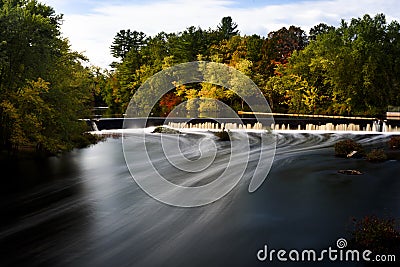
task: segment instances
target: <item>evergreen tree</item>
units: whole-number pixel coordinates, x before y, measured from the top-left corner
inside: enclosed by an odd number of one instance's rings
[[[239,34],[239,32],[237,29],[238,25],[234,22],[230,16],[226,17],[223,17],[220,24],[217,26],[217,30],[220,40],[224,40],[222,39],[228,40],[232,37]]]

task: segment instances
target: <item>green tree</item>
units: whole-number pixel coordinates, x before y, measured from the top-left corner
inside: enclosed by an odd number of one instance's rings
[[[169,56],[168,39],[170,35],[164,32],[159,33],[153,37],[148,37],[147,41],[147,45],[143,47],[141,52],[142,56],[142,60],[148,64],[151,64],[153,68],[157,70],[161,70],[164,60],[165,57]]]
[[[62,38],[59,29],[62,17],[61,15],[56,15],[52,8],[32,0],[10,1],[2,0],[0,6],[0,112],[0,131],[1,149],[17,150],[23,147],[34,147],[37,151],[54,153],[58,151],[72,148],[86,129],[86,125],[77,119],[88,116],[93,99],[92,91],[88,85],[91,81],[88,69],[84,68],[80,62],[85,59],[79,54],[70,50],[69,42]]]
[[[327,33],[332,30],[334,30],[336,29],[332,26],[328,26],[328,25],[324,23],[321,23],[317,25],[310,29],[308,38],[310,39],[308,40],[316,40],[319,35]]]
[[[398,61],[399,24],[395,21],[388,25],[383,14],[379,14],[372,18],[368,15],[352,20],[348,23],[342,20],[340,27],[336,29],[329,28],[325,33],[320,33],[304,50],[293,53],[286,66],[281,72],[282,75],[296,75],[301,77],[314,89],[316,108],[314,112],[319,113],[323,112],[337,114],[372,115],[377,116],[385,113],[388,105],[398,104],[399,82]]]
[[[238,25],[234,22],[230,16],[226,17],[223,17],[220,24],[217,27],[217,32],[220,40],[228,40],[232,37],[239,34],[239,32],[237,29]]]
[[[315,98],[316,98],[315,88],[309,85],[307,81],[296,75],[284,75],[280,76],[278,75],[272,77],[269,79],[265,88],[268,99],[272,110],[277,112],[301,113],[306,114],[313,113],[316,102]]]
[[[199,26],[198,28],[191,26],[184,31],[178,34],[173,34],[169,36],[168,42],[168,46],[170,55],[174,56],[175,60],[180,63],[189,62],[197,60],[198,55],[205,55],[209,47],[209,32],[202,30]]]
[[[111,53],[115,58],[119,58],[124,59],[127,55],[132,49],[136,52],[138,52],[146,43],[146,36],[147,35],[142,32],[135,31],[131,31],[130,29],[126,30],[121,30],[117,33],[111,46]]]

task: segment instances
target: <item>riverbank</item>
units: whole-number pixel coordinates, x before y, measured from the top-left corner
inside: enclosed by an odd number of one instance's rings
[[[0,160],[12,159],[16,160],[21,159],[37,159],[60,155],[62,153],[70,151],[76,148],[85,148],[98,143],[105,140],[106,136],[103,136],[103,134],[95,134],[88,132],[81,134],[83,135],[72,137],[73,140],[71,145],[67,147],[60,148],[58,151],[52,152],[40,149],[36,146],[27,144],[29,145],[20,146],[17,148],[10,150],[0,150]]]

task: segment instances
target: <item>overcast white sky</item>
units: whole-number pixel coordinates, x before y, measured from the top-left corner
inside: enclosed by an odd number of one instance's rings
[[[264,36],[269,32],[292,25],[299,26],[307,32],[313,26],[321,22],[337,26],[342,18],[346,20],[366,14],[373,16],[378,13],[384,13],[388,21],[395,20],[400,21],[400,0],[387,0],[383,1],[373,0],[251,0],[152,0],[148,1],[126,0],[38,0],[55,8],[56,12],[64,14],[64,22],[62,26],[63,36],[69,39],[73,49],[84,53],[89,59],[91,64],[105,68],[115,59],[110,55],[110,46],[116,33],[122,29],[128,29],[142,31],[148,35],[152,36],[162,31],[169,32],[179,32],[190,26],[199,26],[204,29],[215,28],[224,16],[231,16],[237,24],[242,35],[258,34]]]

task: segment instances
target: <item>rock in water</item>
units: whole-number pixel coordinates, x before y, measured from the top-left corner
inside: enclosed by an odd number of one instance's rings
[[[156,127],[152,132],[153,133],[172,134],[180,134],[181,132],[177,130],[170,128],[162,126],[160,126]]]

